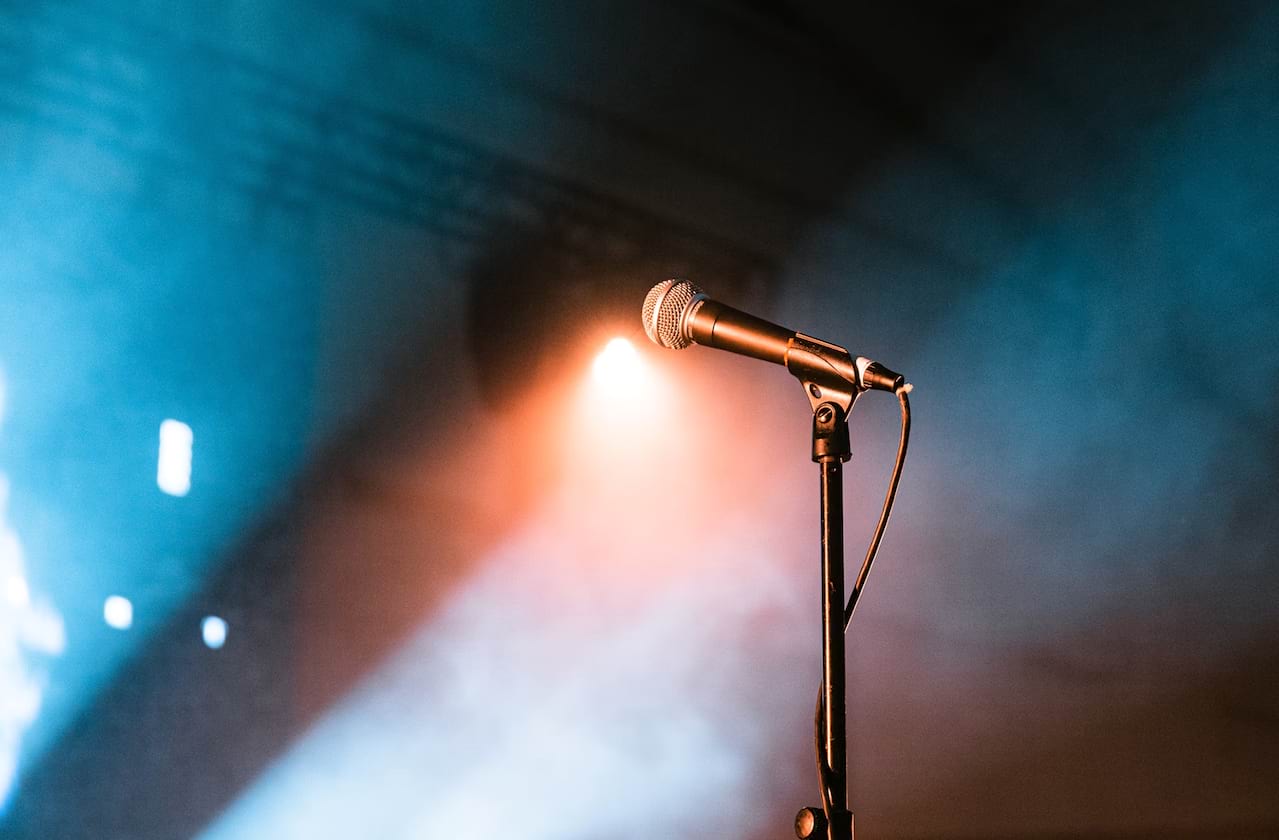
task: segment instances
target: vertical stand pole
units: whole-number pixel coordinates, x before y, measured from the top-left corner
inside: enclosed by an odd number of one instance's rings
[[[814,410],[813,459],[820,466],[821,542],[823,586],[822,607],[823,631],[823,652],[824,758],[829,774],[829,809],[825,815],[829,840],[853,840],[852,816],[847,807],[847,755],[845,643],[843,614],[845,601],[842,464],[851,457],[846,408],[833,402],[823,402]]]

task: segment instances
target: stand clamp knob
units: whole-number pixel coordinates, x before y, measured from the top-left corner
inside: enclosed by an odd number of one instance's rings
[[[827,822],[822,808],[806,807],[798,812],[795,819],[795,830],[798,840],[817,840],[826,836]]]

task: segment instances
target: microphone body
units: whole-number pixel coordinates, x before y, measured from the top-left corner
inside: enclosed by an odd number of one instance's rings
[[[685,329],[687,336],[693,343],[737,353],[772,363],[785,365],[790,342],[796,333],[785,328],[704,297],[691,304],[685,318]]]
[[[784,366],[801,381],[826,388],[848,389],[852,393],[873,389],[894,391],[905,383],[902,376],[865,357],[853,358],[844,348],[788,329],[711,299],[686,280],[667,280],[654,286],[646,298],[643,313],[646,332],[655,343],[674,349],[681,349],[692,343],[724,350]]]

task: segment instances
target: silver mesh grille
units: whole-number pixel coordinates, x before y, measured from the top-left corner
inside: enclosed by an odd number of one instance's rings
[[[648,293],[644,301],[642,316],[645,332],[651,340],[660,345],[672,349],[682,349],[693,343],[684,335],[683,322],[690,306],[703,292],[688,281],[672,279],[657,284]]]

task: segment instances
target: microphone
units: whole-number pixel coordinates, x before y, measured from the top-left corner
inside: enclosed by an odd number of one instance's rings
[[[671,349],[682,349],[694,344],[721,349],[784,366],[812,391],[813,387],[860,392],[872,389],[894,392],[901,388],[909,389],[902,376],[865,357],[852,357],[844,348],[785,328],[710,299],[698,287],[685,280],[671,279],[660,282],[648,292],[643,305],[642,318],[646,334],[655,343]]]

